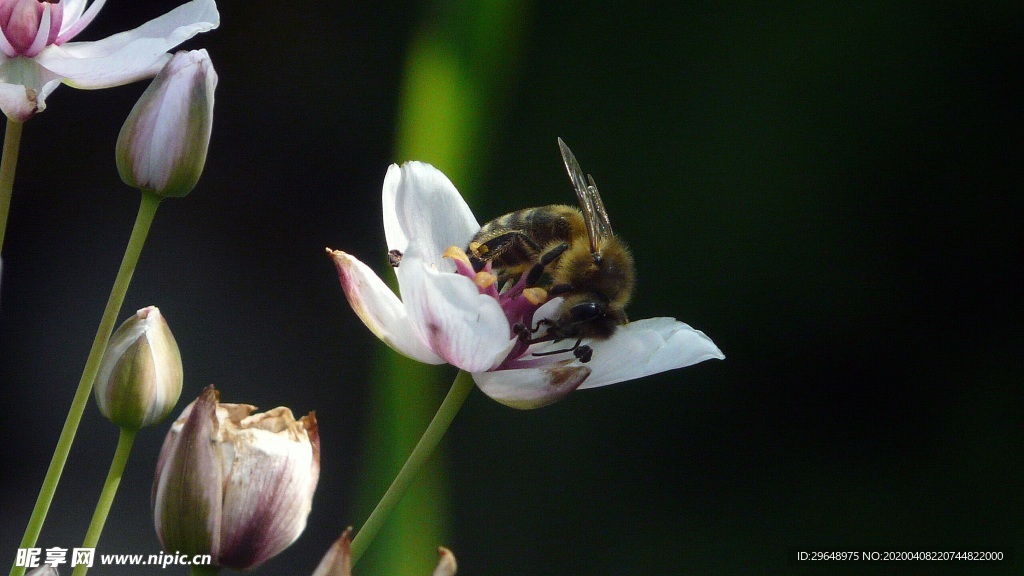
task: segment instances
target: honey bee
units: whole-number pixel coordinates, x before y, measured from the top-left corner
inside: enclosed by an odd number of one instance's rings
[[[534,327],[517,326],[516,330],[525,342],[532,343],[576,338],[575,344],[567,349],[535,354],[544,355],[571,351],[581,362],[588,362],[593,355],[590,346],[581,345],[582,339],[608,339],[618,326],[628,322],[625,310],[634,289],[634,261],[625,243],[613,234],[607,213],[593,178],[583,173],[574,155],[559,137],[558,142],[565,165],[576,192],[579,207],[556,205],[522,209],[487,222],[470,242],[467,252],[475,269],[479,272],[489,261],[498,275],[499,282],[518,281],[526,274],[524,287],[544,288],[550,297],[564,298],[556,314]],[[548,327],[542,336],[532,337],[540,328],[541,323]]]

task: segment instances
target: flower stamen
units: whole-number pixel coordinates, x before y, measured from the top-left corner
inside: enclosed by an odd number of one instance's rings
[[[106,0],[95,0],[75,22],[71,27],[59,34],[53,43],[59,46],[75,37],[86,27],[90,24],[105,4]]]
[[[497,282],[497,276],[491,272],[481,271],[475,275],[474,281],[477,286],[482,289],[490,288],[492,286]]]
[[[547,291],[542,288],[536,287],[532,287],[523,290],[523,296],[531,303],[537,306],[544,304],[547,300]]]

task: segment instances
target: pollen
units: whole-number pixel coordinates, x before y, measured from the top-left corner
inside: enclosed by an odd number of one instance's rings
[[[542,288],[536,287],[523,289],[523,295],[532,305],[540,305],[547,301],[547,291]]]
[[[489,252],[489,248],[485,245],[478,242],[474,241],[469,244],[469,251],[475,255],[484,256]]]
[[[468,265],[470,264],[469,259],[465,251],[458,247],[453,245],[446,249],[443,255],[446,258],[451,258],[449,259],[460,261]]]
[[[495,284],[497,280],[497,276],[491,272],[481,271],[476,274],[474,281],[477,286],[484,289],[489,287]]]

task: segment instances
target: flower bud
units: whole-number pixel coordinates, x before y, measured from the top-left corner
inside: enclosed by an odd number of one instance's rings
[[[314,572],[312,576],[351,576],[351,542],[350,538],[352,530],[349,526],[328,550]],[[438,554],[439,560],[431,576],[455,576],[457,568],[457,564],[454,556],[448,548],[438,547]]]
[[[241,571],[256,567],[288,547],[304,530],[319,476],[319,433],[314,413],[295,421],[290,409],[280,407],[254,415],[255,406],[218,403],[218,392],[210,385],[181,415],[168,432],[158,460],[153,490],[154,525],[164,550],[188,555],[209,554],[214,565]]]
[[[116,146],[116,161],[121,178],[128,185],[166,197],[181,197],[187,195],[198,182],[204,166],[212,128],[214,93],[218,78],[206,50],[175,53],[139,99],[122,128]]]
[[[111,337],[101,361],[94,388],[95,399],[102,414],[122,428],[136,430],[159,422],[169,414],[176,404],[182,390],[183,372],[179,350],[172,334],[158,308],[151,306],[138,311],[118,328]]]

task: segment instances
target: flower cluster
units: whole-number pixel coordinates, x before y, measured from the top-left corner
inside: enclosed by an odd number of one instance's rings
[[[154,76],[170,58],[167,51],[195,35],[216,28],[219,24],[219,14],[214,0],[193,0],[135,29],[95,41],[70,42],[92,22],[106,1],[95,0],[87,7],[87,0],[0,0],[0,109],[10,118],[23,122],[46,108],[46,98],[62,82],[81,89],[97,89],[123,85]]]
[[[442,435],[475,383],[489,398],[518,409],[545,407],[576,390],[613,384],[725,356],[704,333],[667,316],[628,322],[618,306],[614,326],[566,347],[562,308],[581,309],[562,297],[606,292],[559,281],[551,293],[530,284],[533,274],[503,280],[490,262],[471,262],[465,251],[482,227],[447,176],[426,163],[411,162],[389,167],[383,185],[383,217],[388,253],[398,279],[400,298],[367,265],[345,252],[330,250],[348,303],[371,331],[399,353],[428,364],[450,363],[463,371],[416,449],[354,543],[356,560]],[[116,86],[156,76],[129,115],[117,139],[116,164],[124,182],[143,191],[140,211],[59,444],[44,486],[56,486],[73,439],[91,386],[100,412],[121,428],[121,438],[83,547],[95,549],[138,430],[162,421],[173,409],[184,385],[180,349],[157,307],[139,310],[111,334],[156,208],[164,198],[186,196],[196,185],[204,168],[213,122],[214,94],[218,78],[206,50],[166,54],[169,49],[220,24],[215,0],[192,0],[134,30],[90,42],[72,42],[94,19],[107,0],[0,0],[0,108],[9,118],[0,177],[0,245],[9,197],[22,122],[45,109],[47,96],[61,83],[88,89]],[[289,547],[304,531],[320,475],[320,435],[314,412],[298,419],[284,406],[258,414],[254,405],[221,403],[212,384],[180,414],[166,435],[156,467],[151,497],[156,531],[164,550],[175,555],[209,555],[215,569],[250,570]],[[349,528],[327,552],[313,576],[351,576],[353,551]],[[43,489],[26,533],[33,545],[50,503]],[[457,570],[454,555],[442,547],[434,576],[453,576]],[[560,252],[533,269],[564,271],[557,262]],[[37,576],[57,574],[53,567],[32,571]],[[599,261],[603,253],[595,247],[587,255]],[[615,276],[606,285],[631,285]]]
[[[401,299],[365,263],[342,251],[330,249],[345,294],[354,311],[374,334],[396,351],[419,361],[432,364],[449,363],[471,373],[479,388],[491,398],[514,408],[535,408],[555,402],[574,390],[605,386],[712,359],[721,359],[725,356],[704,333],[672,318],[653,318],[630,322],[619,327],[610,338],[586,342],[593,352],[591,360],[585,364],[564,349],[564,343],[550,342],[531,343],[521,337],[522,329],[547,320],[558,310],[559,299],[546,300],[543,294],[518,284],[499,288],[487,269],[478,273],[470,267],[462,250],[481,228],[465,201],[445,175],[427,163],[411,162],[389,167],[383,186],[384,227],[389,252],[398,265],[396,269]]]

